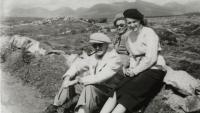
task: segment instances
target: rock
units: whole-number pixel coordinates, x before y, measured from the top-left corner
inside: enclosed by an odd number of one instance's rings
[[[44,47],[44,44],[42,44],[38,41],[35,40],[28,37],[24,37],[17,35],[13,36],[10,40],[10,43],[14,46],[20,49],[25,49],[29,52],[35,54],[45,55],[47,50],[45,49],[50,49],[50,47],[46,48],[48,47]]]
[[[195,92],[195,88],[199,87],[200,83],[200,81],[191,76],[190,74],[185,71],[181,70],[174,70],[170,67],[166,66],[167,73],[164,79],[164,82],[167,84],[172,86],[177,89],[178,92],[184,95],[193,95]]]
[[[189,96],[186,98],[185,99],[185,108],[182,108],[187,112],[200,112],[200,94],[199,96],[193,95],[195,96]]]
[[[172,90],[167,90],[167,93],[164,95],[166,99],[164,102],[167,104],[174,110],[178,113],[186,113],[184,112],[191,113],[200,113],[197,111],[200,111],[200,96],[195,95],[187,96],[188,97],[183,97],[174,93]]]
[[[164,96],[166,99],[164,102],[170,106],[170,108],[171,108],[177,112],[178,113],[185,113],[181,108],[185,106],[185,102],[184,98],[176,94],[171,90],[167,90],[167,92]]]
[[[18,36],[20,35],[16,35],[12,37],[11,36],[10,42],[12,45],[18,48],[22,48],[28,46],[28,45],[32,39],[26,37]]]

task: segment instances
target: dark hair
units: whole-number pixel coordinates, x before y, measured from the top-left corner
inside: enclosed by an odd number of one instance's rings
[[[146,25],[147,23],[145,19],[144,18],[143,14],[141,13],[136,9],[128,9],[124,11],[123,14],[125,18],[130,18],[139,20],[142,25]]]

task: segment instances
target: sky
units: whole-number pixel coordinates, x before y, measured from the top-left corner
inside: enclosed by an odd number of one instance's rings
[[[59,8],[62,7],[69,7],[73,9],[76,9],[82,7],[91,7],[96,4],[101,3],[109,3],[126,1],[133,2],[136,0],[0,0],[1,13],[5,14],[9,12],[9,10],[10,10],[15,7],[21,8],[25,8],[40,7],[45,8],[50,10],[54,10]],[[161,5],[166,3],[169,2],[175,2],[183,4],[188,2],[191,1],[196,1],[194,0],[142,0],[145,1],[150,2]]]

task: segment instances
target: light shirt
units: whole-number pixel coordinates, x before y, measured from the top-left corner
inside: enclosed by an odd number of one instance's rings
[[[113,50],[108,50],[105,54],[102,59],[97,59],[95,56],[95,54],[91,56],[90,55],[87,59],[83,59],[76,62],[72,64],[72,65],[68,70],[66,73],[68,75],[73,76],[77,74],[82,72],[83,71],[87,71],[89,72],[87,76],[84,76],[88,78],[89,85],[90,84],[101,84],[105,85],[109,87],[113,87],[111,85],[114,83],[108,83],[107,80],[112,79],[110,78],[114,77],[121,67],[121,63],[120,58],[118,54],[115,49],[111,49]]]
[[[165,65],[165,61],[163,57],[159,53],[160,50],[161,52],[160,42],[159,44],[159,39],[158,35],[154,32],[154,30],[148,27],[143,27],[137,37],[138,38],[132,37],[130,37],[130,33],[132,32],[127,33],[126,38],[126,45],[127,49],[129,52],[131,57],[130,62],[130,66],[133,70],[134,74],[136,74],[136,75],[141,72],[145,70],[150,68],[153,69],[157,69],[157,66],[163,66]]]

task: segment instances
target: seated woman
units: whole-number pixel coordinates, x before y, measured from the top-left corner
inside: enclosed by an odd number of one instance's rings
[[[115,17],[113,23],[113,24],[115,27],[117,32],[116,33],[116,34],[114,42],[114,47],[119,55],[120,55],[121,62],[123,66],[123,67],[127,67],[129,64],[129,54],[126,48],[126,43],[125,45],[126,40],[124,39],[126,39],[125,35],[127,31],[127,25],[126,20],[123,15],[122,13],[118,13]],[[122,68],[121,71],[118,73],[121,75],[123,75]],[[121,77],[120,81],[122,79]]]
[[[144,26],[144,19],[142,14],[136,9],[127,9],[123,14],[127,21],[128,30],[126,34],[126,47],[130,55],[130,66],[127,68],[124,67],[124,72],[126,76],[119,84],[119,85],[115,90],[114,95],[113,92],[105,104],[101,111],[101,113],[111,113],[109,112],[116,113],[134,112],[136,111],[154,96],[158,93],[161,88],[163,84],[163,79],[166,73],[163,67],[165,65],[165,61],[164,59],[160,54],[161,48],[159,42],[159,38],[155,32],[154,31],[154,30],[148,27]]]

